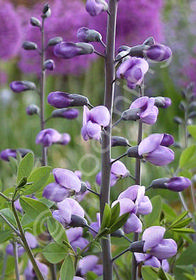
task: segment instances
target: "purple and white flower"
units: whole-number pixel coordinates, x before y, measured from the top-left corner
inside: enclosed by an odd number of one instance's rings
[[[70,135],[66,133],[60,134],[57,130],[49,128],[50,129],[45,129],[40,131],[38,134],[36,138],[36,144],[40,144],[44,146],[44,147],[48,147],[52,145],[52,144],[56,144],[67,145],[70,141],[71,140]]]

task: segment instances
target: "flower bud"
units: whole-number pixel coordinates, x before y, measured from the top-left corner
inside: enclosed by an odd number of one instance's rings
[[[111,234],[111,236],[120,238],[123,237],[124,237],[124,232],[121,228],[117,230]]]
[[[101,12],[106,11],[108,10],[108,6],[107,2],[106,2],[103,0],[87,0],[86,5],[86,9],[88,13],[92,16],[96,16],[100,14]]]
[[[121,118],[124,120],[131,120],[135,121],[139,119],[140,119],[139,114],[140,111],[142,111],[138,108],[133,108],[129,109],[125,111],[121,114]]]
[[[151,59],[151,60],[159,62],[167,60],[172,56],[172,52],[170,48],[167,46],[159,44],[155,44],[151,46],[146,50],[144,51],[144,55],[145,54],[147,58]]]
[[[44,69],[51,71],[53,71],[55,68],[55,64],[53,60],[51,59],[49,59],[45,61],[44,64]]]
[[[22,44],[23,49],[28,50],[36,50],[37,48],[37,44],[33,42],[27,41],[23,42],[23,46]]]
[[[176,124],[180,125],[184,122],[183,121],[180,117],[175,116],[177,117],[173,117],[175,118],[173,119],[175,123],[178,123]]]
[[[156,189],[158,188],[163,189],[167,189],[167,184],[166,184],[169,180],[169,178],[158,178],[160,179],[156,179],[152,181],[150,186],[148,187],[151,188]]]
[[[63,38],[61,37],[56,37],[52,38],[49,40],[47,45],[50,46],[54,46],[62,42],[63,40]]]
[[[30,22],[32,26],[41,27],[41,23],[40,23],[39,19],[35,18],[36,17],[31,17]]]
[[[37,114],[38,115],[40,111],[40,109],[37,105],[33,104],[30,104],[30,105],[26,107],[26,111],[27,115],[36,115]]]
[[[124,57],[124,59],[128,58],[129,53],[130,55],[130,50],[121,50],[123,51],[119,52],[115,59],[115,61],[119,61],[123,59]]]
[[[167,97],[166,97],[159,96],[154,98],[155,100],[155,106],[157,106],[159,108],[168,108],[171,104],[171,99]]]
[[[155,44],[155,41],[153,37],[148,37],[143,43],[143,45],[146,45],[151,46]]]
[[[89,42],[100,42],[102,39],[102,37],[100,33],[95,30],[86,28],[87,27],[84,27],[80,28],[77,32],[77,37],[79,41],[88,43]]]
[[[51,10],[48,4],[45,4],[43,9],[42,12],[43,15],[41,15],[45,18],[52,16],[51,15]]]
[[[196,118],[196,112],[191,112],[188,116],[188,118],[193,119],[191,118]]]
[[[79,111],[76,109],[66,109],[62,108],[64,109],[58,109],[53,111],[51,115],[53,118],[60,117],[60,118],[73,119],[77,118],[79,114]]]
[[[56,91],[58,92],[51,92],[48,96],[48,103],[54,107],[58,108],[62,108],[78,106],[88,105],[89,103],[89,101],[87,97],[77,94],[71,94],[63,92],[62,92]]]
[[[187,188],[191,185],[191,181],[188,178],[180,176],[181,177],[163,178],[157,179],[152,181],[152,182],[150,186],[151,187],[155,189],[158,188],[164,189],[168,189],[172,191],[179,192],[180,192]]]
[[[90,54],[94,52],[94,48],[91,44],[82,42],[77,43],[75,45],[81,49],[80,54],[81,55],[86,54]]]
[[[196,107],[196,101],[194,101],[190,103],[189,108],[190,111],[195,111]]]
[[[123,51],[130,51],[131,48],[129,46],[123,45],[118,48],[118,53],[122,52]]]
[[[144,253],[144,249],[142,248],[144,248],[144,244],[145,242],[141,240],[142,241],[136,241],[131,244],[129,248],[130,251],[133,252]]]
[[[10,83],[10,88],[11,88],[13,92],[18,93],[29,90],[34,90],[36,89],[36,85],[32,82],[28,81],[14,81]]]
[[[138,154],[138,146],[133,146],[135,147],[130,147],[127,152],[127,156],[130,157],[139,158],[137,159],[142,159],[143,157]]]
[[[77,56],[81,55],[90,54],[94,52],[94,47],[91,45],[87,43],[80,43],[64,42],[64,41],[60,43],[56,45],[55,44],[54,51],[54,55],[61,58],[68,59]]]
[[[71,217],[71,221],[70,226],[75,227],[86,227],[88,225],[86,219],[80,216],[72,214]]]
[[[128,139],[124,138],[125,137],[116,136],[112,136],[111,141],[111,145],[112,147],[119,146],[129,146],[129,142]]]
[[[185,111],[187,106],[185,102],[183,101],[181,101],[179,105],[179,109],[183,111]]]

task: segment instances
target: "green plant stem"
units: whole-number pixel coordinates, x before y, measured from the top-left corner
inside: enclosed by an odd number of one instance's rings
[[[136,159],[135,172],[135,183],[136,185],[140,185],[141,181],[141,161],[140,159]],[[133,253],[132,255],[132,274],[131,278],[132,280],[136,280],[138,279],[137,274],[138,274],[137,267],[137,262],[135,257]],[[142,122],[140,121],[139,120],[138,133],[137,145],[139,145],[142,140]],[[140,87],[140,96],[141,98],[144,94],[144,85],[142,82],[142,85]],[[136,241],[138,241],[139,237],[139,235],[138,233],[134,233],[133,242]]]
[[[130,250],[129,249],[128,247],[127,249],[123,250],[120,254],[116,255],[112,260],[113,263],[117,258],[118,258]]]
[[[117,0],[109,0],[108,7],[107,34],[106,44],[105,65],[105,85],[104,104],[108,109],[112,117],[113,102],[114,94],[114,85],[113,81],[115,78],[115,69],[114,65],[115,51],[115,41],[116,27],[117,5]],[[101,219],[102,221],[105,204],[110,202],[110,181],[111,159],[111,120],[110,123],[105,129],[102,133],[102,157],[101,170],[102,174],[100,198],[100,211]],[[113,271],[112,266],[111,246],[110,235],[107,235],[106,238],[101,240],[102,251],[103,269],[103,280],[112,280]]]
[[[7,264],[7,260],[8,256],[6,252],[3,260],[3,265],[2,269],[1,278],[0,279],[3,280],[5,279],[5,275]]]
[[[46,18],[42,17],[41,36],[41,54],[40,52],[41,58],[41,69],[40,88],[40,124],[41,130],[45,129],[44,111],[45,107],[45,70],[44,66],[45,56],[45,48],[44,43],[45,45],[44,26],[45,19]],[[44,147],[42,144],[42,157],[41,161],[43,166],[47,165],[47,147]]]
[[[7,217],[3,217],[5,216],[1,213],[0,212],[0,216],[5,222],[5,224],[6,222],[8,226],[20,237],[21,237],[20,232],[5,218]]]
[[[9,198],[2,193],[0,191],[0,196],[2,197],[9,202],[11,201]]]
[[[16,280],[20,280],[19,272],[18,261],[18,254],[17,243],[15,242],[11,243],[13,244],[14,253],[15,265],[15,270]]]
[[[29,246],[25,237],[25,235],[16,210],[15,208],[14,201],[12,201],[12,210],[15,217],[18,228],[20,232],[20,237],[23,243],[25,249],[33,266],[33,268],[38,279],[39,280],[44,280],[44,279],[39,269],[32,252]]]

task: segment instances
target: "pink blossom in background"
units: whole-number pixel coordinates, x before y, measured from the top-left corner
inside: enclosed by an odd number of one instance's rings
[[[7,60],[17,55],[22,43],[22,34],[20,18],[17,14],[12,4],[8,1],[4,1],[0,0],[0,7],[1,5],[0,12],[0,58],[4,60]]]

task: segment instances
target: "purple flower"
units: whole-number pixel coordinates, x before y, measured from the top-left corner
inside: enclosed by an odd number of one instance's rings
[[[154,98],[155,100],[155,106],[159,107],[160,108],[169,108],[167,107],[171,106],[172,101],[171,100],[170,98],[166,97],[159,96]]]
[[[96,222],[92,222],[90,225],[91,229],[92,228],[97,232],[99,232],[100,226],[101,224],[100,213],[97,213],[96,216],[97,217],[97,221]],[[94,231],[90,231],[95,238],[95,234],[96,235]]]
[[[75,173],[69,170],[60,168],[57,168],[53,170],[53,173],[55,181],[54,183],[51,183],[45,187],[43,192],[43,196],[48,199],[57,202],[59,202],[70,196],[73,191],[78,192],[80,191],[81,187],[81,183],[79,179]]]
[[[86,105],[89,103],[88,98],[87,98],[84,96],[76,94],[71,94],[63,92],[55,91],[57,92],[51,92],[48,96],[48,103],[52,106],[58,108],[64,108],[72,106],[81,106]]]
[[[80,28],[77,32],[77,37],[79,41],[84,42],[100,42],[102,39],[102,37],[100,33],[95,30],[84,27]]]
[[[61,134],[57,131],[54,129],[52,129],[48,128],[50,129],[45,129],[40,131],[37,136],[36,139],[36,144],[41,144],[45,147],[47,147],[51,146],[51,145],[56,143],[57,144],[67,145],[70,141],[70,135],[66,133],[62,134]]]
[[[73,199],[69,198],[65,198],[64,200],[56,204],[59,210],[57,210],[53,211],[53,217],[57,220],[64,226],[66,226],[70,224],[71,222],[71,217],[72,215],[76,215],[81,217],[84,218],[84,211],[82,207],[80,206],[78,202]]]
[[[100,140],[101,136],[101,127],[105,127],[109,125],[110,121],[110,114],[108,110],[105,106],[97,106],[90,110],[85,106],[84,105],[83,120],[83,126],[81,132],[84,140],[86,141],[89,139],[93,139]]]
[[[102,12],[108,10],[108,6],[107,2],[106,2],[103,0],[87,0],[86,5],[86,9],[88,13],[92,16],[96,16],[100,14]]]
[[[66,229],[66,234],[69,241],[75,252],[76,250],[77,252],[77,248],[80,248],[80,250],[84,249],[87,245],[89,243],[86,239],[82,237],[83,233],[83,229],[81,227],[77,227],[75,228],[71,228],[67,230]]]
[[[150,98],[146,96],[136,99],[132,104],[131,103],[130,109],[140,109],[139,113],[138,113],[140,120],[144,123],[151,125],[155,123],[157,119],[158,113],[158,108],[153,104],[155,104],[155,100],[154,98]]]
[[[11,88],[13,92],[18,93],[29,90],[34,90],[36,89],[36,85],[32,82],[28,81],[14,81],[10,83],[10,88]]]
[[[111,168],[110,181],[110,185],[111,187],[114,186],[119,179],[122,178],[128,177],[130,173],[129,172],[125,165],[120,161],[119,160],[112,164]],[[101,172],[99,172],[96,177],[96,181],[98,185],[101,185],[101,176],[102,176]]]
[[[159,62],[162,61],[168,60],[172,55],[172,53],[171,49],[167,46],[159,44],[156,44],[151,46],[146,50],[144,52],[145,54],[148,59]]]
[[[36,274],[34,270],[31,262],[29,261],[27,266],[24,272],[25,280],[34,280],[36,276]],[[37,259],[36,262],[40,271],[44,278],[45,279],[47,278],[48,272],[48,267],[44,264],[40,262]]]
[[[177,253],[177,246],[176,242],[172,239],[163,239],[165,232],[165,228],[158,226],[153,226],[151,227],[146,229],[143,234],[142,237],[143,242],[144,240],[144,245],[143,250],[149,254],[156,257],[161,260],[169,258],[173,256]]]
[[[127,81],[127,86],[132,89],[134,89],[136,86],[141,84],[145,75],[149,68],[149,66],[146,60],[142,58],[133,57],[129,57],[129,58],[122,62],[118,69],[116,73],[118,79],[119,78],[125,78]]]
[[[30,104],[30,105],[26,107],[26,111],[27,115],[31,115],[29,116],[39,114],[40,110],[40,109],[37,105],[33,104]]]
[[[14,7],[10,1],[4,1],[0,1],[1,6],[0,13],[0,58],[4,60],[7,60],[17,55],[20,49],[22,41],[22,35],[21,20]]]
[[[87,43],[78,43],[66,42],[62,42],[54,46],[54,55],[57,57],[67,59],[73,58],[73,57],[87,54],[91,54],[95,51],[94,50],[93,46]]]
[[[78,117],[79,113],[80,112],[76,109],[71,109],[73,108],[67,109],[66,109],[62,108],[64,109],[59,109],[55,110],[52,112],[52,116],[53,118],[56,117],[64,118],[69,119],[74,119]]]
[[[80,260],[79,261],[77,270],[82,276],[84,275],[88,272],[91,271],[100,276],[103,274],[103,266],[98,264],[97,265],[99,258],[97,256],[91,255],[89,255],[84,257]]]
[[[53,60],[51,59],[49,59],[44,62],[44,67],[46,70],[53,71],[55,68],[55,64]]]
[[[172,136],[168,134],[162,134],[154,133],[156,134],[152,134],[146,138],[139,144],[138,148],[138,152],[139,156],[143,156],[146,160],[155,165],[160,166],[166,165],[170,163],[170,162],[174,160],[174,153],[171,149],[167,148],[174,143],[174,140]]]
[[[20,157],[24,157],[27,153],[32,152],[32,151],[28,149],[19,148],[17,149],[8,149],[2,150],[0,154],[0,158],[5,161],[9,161],[9,157],[11,157],[16,158],[17,156],[17,152],[22,156]]]
[[[166,259],[160,260],[156,257],[149,254],[138,253],[134,253],[135,257],[137,262],[139,263],[143,262],[143,265],[146,266],[151,266],[157,268],[158,268],[162,267],[164,271],[168,272],[169,270],[169,264],[167,260]]]
[[[170,190],[178,192],[182,191],[187,188],[191,185],[191,180],[188,179],[188,178],[180,176],[181,177],[174,177],[170,178],[168,182],[167,181],[166,185],[168,188]]]

